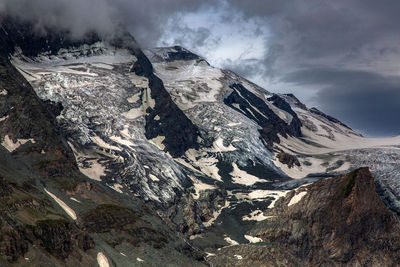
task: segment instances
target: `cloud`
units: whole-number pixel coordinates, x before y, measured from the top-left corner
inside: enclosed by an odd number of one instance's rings
[[[48,29],[55,28],[62,31],[68,31],[72,37],[78,38],[90,31],[94,31],[100,33],[110,33],[114,28],[116,22],[113,18],[116,10],[110,5],[107,0],[67,0],[37,0],[33,1],[27,0],[3,0],[1,8],[3,13],[9,16],[15,17],[21,20],[34,23],[37,34],[44,34]]]
[[[95,32],[101,35],[112,35],[118,26],[123,25],[146,44],[152,43],[156,43],[161,33],[162,26],[172,13],[194,10],[209,2],[207,1],[163,0],[148,0],[144,1],[138,0],[33,0],[0,0],[0,11],[4,14],[16,17],[24,21],[33,22],[38,33],[42,33],[51,28],[69,32],[71,38],[79,38],[90,32]]]

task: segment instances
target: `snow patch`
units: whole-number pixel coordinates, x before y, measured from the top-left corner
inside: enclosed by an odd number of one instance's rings
[[[77,164],[80,166],[78,166],[81,172],[88,177],[92,179],[97,181],[101,181],[101,177],[106,175],[105,172],[106,169],[99,163],[98,163],[96,159],[94,160],[90,160],[86,161],[90,164],[90,167],[88,168],[83,167],[83,165],[81,164]]]
[[[192,235],[188,238],[191,240],[193,240],[197,238],[203,238],[203,234],[194,234],[196,235]]]
[[[117,191],[117,192],[122,194],[123,192],[121,189],[124,187],[120,184],[116,183],[111,186],[109,184],[109,187],[116,191]]]
[[[245,238],[251,243],[256,243],[263,242],[263,240],[261,238],[255,237],[248,235],[244,235]]]
[[[145,114],[142,109],[143,108],[135,108],[131,109],[127,112],[122,113],[121,115],[126,118],[126,119],[131,120],[138,118],[141,116],[143,116]]]
[[[157,136],[157,137],[150,140],[150,142],[157,146],[160,150],[164,150],[165,149],[165,145],[161,143],[165,140],[165,136]]]
[[[261,199],[271,197],[277,197],[279,198],[285,196],[288,191],[286,190],[255,190],[249,193],[249,197],[252,199]]]
[[[113,70],[114,68],[115,67],[110,64],[100,63],[92,63],[91,65],[95,67],[109,70]]]
[[[299,202],[300,200],[308,193],[304,191],[302,192],[301,192],[292,197],[288,205],[289,207]]]
[[[209,190],[216,189],[216,187],[212,185],[207,184],[202,182],[198,179],[191,175],[188,177],[190,177],[194,185],[195,193],[193,194],[193,198],[196,199],[198,199],[200,195],[200,192],[205,190]]]
[[[269,216],[265,216],[261,210],[256,210],[247,215],[244,216],[243,215],[242,220],[247,221],[263,221],[267,219],[268,219]]]
[[[97,255],[97,261],[99,266],[102,267],[110,267],[109,262],[106,256],[101,252],[100,251]]]
[[[135,103],[140,100],[141,94],[141,92],[137,93],[134,95],[128,98],[127,101],[130,103]]]
[[[160,181],[160,179],[154,175],[153,174],[149,174],[150,179],[153,181]]]
[[[301,166],[296,165],[291,168],[289,168],[287,164],[282,164],[276,156],[273,162],[275,164],[274,165],[280,169],[291,178],[298,179],[303,178],[310,174],[315,173],[326,173],[326,168],[328,167],[324,166],[325,160],[321,160],[315,156],[313,157],[309,157],[303,158],[301,162]],[[304,162],[308,162],[308,165],[304,164]]]
[[[82,202],[73,197],[70,197],[70,199],[78,203],[80,203]]]
[[[78,219],[77,218],[76,214],[73,209],[72,209],[56,196],[50,192],[45,188],[44,187],[44,191],[57,202],[66,213],[74,220]]]
[[[226,242],[230,244],[230,246],[233,246],[238,245],[240,244],[236,241],[227,236],[223,239],[226,241]]]
[[[141,76],[136,75],[134,72],[130,72],[129,77],[131,81],[135,86],[139,88],[143,88],[148,89],[149,87],[149,81],[147,77]]]
[[[218,137],[213,144],[213,148],[214,148],[213,152],[224,152],[235,151],[236,149],[235,147],[231,145],[230,143],[228,147],[225,147],[223,143],[223,139],[220,137]]]
[[[30,141],[34,144],[35,143],[36,143],[34,139],[16,139],[18,140],[14,143],[12,139],[7,135],[4,138],[3,142],[0,144],[4,147],[10,152],[12,152],[18,148],[22,145]]]
[[[233,182],[236,183],[245,185],[250,186],[258,182],[262,182],[264,180],[259,179],[259,178],[248,173],[240,169],[239,168],[236,163],[232,163],[233,170],[230,174],[232,177]]]
[[[251,199],[260,199],[273,198],[273,200],[268,207],[268,208],[272,208],[275,206],[275,202],[280,198],[286,196],[286,194],[290,191],[288,190],[254,190],[248,194],[248,197]]]
[[[238,126],[242,124],[241,122],[236,122],[238,123],[234,122],[231,122],[227,124],[227,126],[232,127]]]
[[[120,151],[122,150],[118,147],[110,145],[107,143],[102,139],[98,136],[93,136],[95,137],[91,137],[91,140],[96,144],[101,147],[104,147],[102,148],[113,150]]]
[[[304,139],[312,143],[306,143],[300,139],[289,136],[286,138],[279,135],[281,142],[281,146],[289,148],[299,153],[311,155],[324,154],[348,150],[371,148],[379,148],[400,145],[400,136],[388,138],[367,138],[359,136],[340,133],[333,131],[334,137],[334,141],[324,136],[319,135],[303,126],[301,129]],[[317,144],[318,145],[313,145],[312,142]]]
[[[77,161],[79,170],[85,175],[90,178],[94,180],[101,181],[101,176],[105,176],[105,172],[104,174],[105,169],[102,165],[97,162],[97,159],[90,160],[86,161],[90,166],[91,167],[87,168],[82,164],[84,163],[79,161],[80,158],[85,158],[86,156],[85,154],[79,153],[71,142],[68,142],[68,143],[72,150]]]
[[[222,182],[222,177],[218,174],[219,170],[216,165],[220,161],[216,158],[212,157],[207,157],[207,153],[200,153],[199,151],[192,149],[188,149],[185,154],[194,166],[198,167],[204,174],[210,177]],[[183,161],[177,161],[179,162],[183,164],[184,164]]]
[[[134,146],[134,143],[128,140],[124,139],[119,136],[111,136],[110,139],[122,145],[124,145],[130,147]]]
[[[230,202],[229,201],[225,201],[225,205],[218,210],[216,211],[214,211],[213,216],[209,221],[205,222],[203,222],[203,224],[206,228],[207,227],[211,226],[214,222],[219,216],[221,213],[223,209],[227,208],[230,204]]]
[[[128,75],[131,81],[136,87],[140,88],[144,88],[144,90],[142,94],[141,93],[142,98],[142,102],[143,106],[142,107],[144,111],[149,107],[153,109],[154,109],[155,105],[155,101],[151,96],[151,89],[149,86],[149,79],[143,76],[139,76],[132,72]],[[135,97],[133,100],[137,98],[134,96]]]
[[[0,118],[0,122],[5,121],[7,119],[8,119],[9,116],[8,115]]]

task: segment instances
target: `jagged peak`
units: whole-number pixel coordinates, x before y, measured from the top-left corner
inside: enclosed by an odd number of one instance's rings
[[[167,47],[161,47],[150,49],[144,52],[146,53],[146,54],[152,62],[158,62],[167,61],[167,62],[179,60],[187,61],[194,60],[201,60],[205,61],[205,60],[191,51],[181,46],[171,46]]]
[[[291,93],[286,93],[288,94],[276,94],[278,95],[291,105],[292,107],[296,107],[306,111],[308,110],[307,106],[298,99],[295,95]]]

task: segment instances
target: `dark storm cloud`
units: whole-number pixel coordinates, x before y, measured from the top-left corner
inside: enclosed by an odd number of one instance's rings
[[[284,45],[299,56],[331,56],[333,52],[341,55],[351,53],[375,41],[379,38],[385,38],[393,34],[398,37],[397,31],[400,23],[400,16],[397,15],[400,8],[400,2],[395,0],[371,1],[373,0],[356,0],[350,1],[342,0],[332,1],[310,0],[276,1],[269,0],[265,1],[252,0],[248,1],[232,0],[228,1],[249,17],[258,16],[270,18],[268,22],[275,37],[281,37],[273,40]]]
[[[288,82],[307,87],[317,85],[322,89],[317,92],[315,97],[320,109],[329,114],[335,114],[338,118],[352,126],[353,128],[369,134],[378,136],[391,135],[398,135],[400,122],[399,110],[400,96],[400,77],[396,76],[386,76],[372,72],[325,68],[321,68],[301,70],[286,75],[284,79]]]
[[[89,31],[94,31],[104,33],[108,33],[112,31],[115,25],[113,18],[116,10],[110,6],[107,0],[67,0],[37,0],[33,1],[29,0],[1,0],[0,8],[4,14],[15,17],[25,21],[33,22],[38,34],[44,33],[47,28],[56,28],[60,30],[65,30],[70,32],[72,37],[79,37],[85,34]]]
[[[28,21],[34,22],[38,33],[45,31],[45,27],[52,27],[70,32],[72,37],[78,38],[90,31],[94,31],[100,34],[107,35],[111,34],[115,31],[116,26],[123,25],[135,34],[139,36],[143,43],[156,43],[163,25],[172,13],[179,12],[192,11],[207,3],[207,1],[163,0],[148,0],[144,1],[140,0],[0,0],[0,11],[6,14]]]

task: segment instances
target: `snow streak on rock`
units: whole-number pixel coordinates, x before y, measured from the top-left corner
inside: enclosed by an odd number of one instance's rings
[[[75,211],[72,209],[60,199],[55,195],[50,192],[46,189],[44,187],[44,191],[51,197],[55,200],[57,204],[59,204],[62,209],[74,220],[78,219],[77,218]]]

